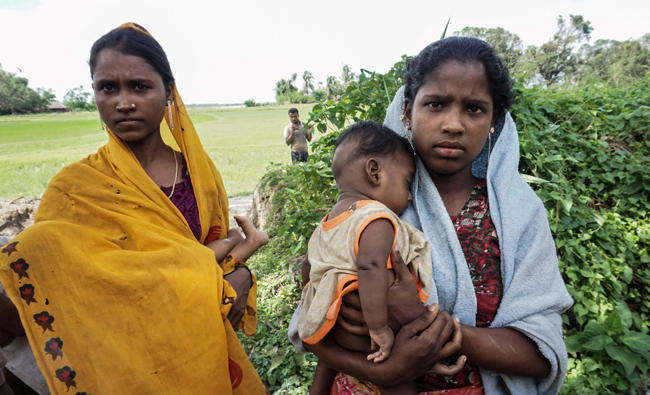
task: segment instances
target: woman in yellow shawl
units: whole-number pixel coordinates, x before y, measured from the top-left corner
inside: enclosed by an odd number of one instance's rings
[[[133,394],[265,394],[265,389],[237,339],[231,321],[251,335],[256,326],[254,278],[231,247],[238,242],[246,248],[246,242],[229,230],[228,205],[221,177],[203,149],[177,91],[165,53],[149,33],[137,24],[125,24],[103,36],[93,46],[89,63],[98,110],[108,130],[109,140],[97,153],[67,167],[54,177],[44,194],[33,225],[0,249],[0,280],[17,309],[39,365],[52,393]],[[173,135],[164,144],[160,129],[164,117],[163,131]],[[214,257],[230,250],[229,254],[217,265]],[[234,303],[243,305],[227,318]]]

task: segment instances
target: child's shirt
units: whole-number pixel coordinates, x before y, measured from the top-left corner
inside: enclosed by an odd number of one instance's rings
[[[300,337],[306,344],[314,344],[320,341],[335,324],[344,294],[358,289],[358,282],[356,261],[359,239],[364,229],[373,221],[379,219],[387,219],[393,224],[395,231],[393,245],[397,244],[402,258],[409,266],[416,282],[420,298],[424,303],[433,286],[431,254],[429,245],[423,233],[401,219],[385,205],[377,201],[367,200],[356,202],[356,209],[347,211],[331,219],[326,215],[311,236],[308,246],[308,255],[311,266],[310,281],[303,290],[300,305],[300,314],[298,318],[298,329]],[[387,264],[387,268],[393,268],[389,258]]]

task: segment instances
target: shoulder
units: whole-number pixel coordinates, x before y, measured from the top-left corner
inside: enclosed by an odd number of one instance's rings
[[[360,224],[360,231],[366,228],[371,223],[380,219],[386,219],[391,223],[394,230],[400,229],[400,220],[398,216],[386,206],[382,203],[377,201],[363,201],[359,207],[354,211],[355,216]]]

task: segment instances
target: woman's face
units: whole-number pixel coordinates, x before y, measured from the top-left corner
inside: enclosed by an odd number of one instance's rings
[[[125,54],[113,49],[104,49],[99,53],[93,77],[93,86],[96,102],[101,118],[112,131],[122,140],[126,142],[134,142],[143,140],[159,132],[159,127],[164,115],[166,102],[171,96],[171,90],[166,88],[159,73],[142,58],[137,56]]]
[[[445,177],[471,177],[471,164],[485,144],[492,123],[493,103],[483,65],[479,62],[462,63],[453,59],[442,64],[430,73],[426,81],[419,89],[412,103],[408,103],[404,114],[412,127],[414,144],[418,154],[427,168],[432,178]]]

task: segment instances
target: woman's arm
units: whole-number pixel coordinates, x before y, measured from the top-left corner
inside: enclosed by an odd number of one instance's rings
[[[402,327],[395,337],[394,351],[386,361],[378,364],[366,360],[365,355],[361,353],[350,351],[339,346],[330,334],[317,344],[306,346],[326,364],[334,369],[361,379],[369,380],[381,387],[391,387],[400,383],[413,380],[427,372],[437,362],[457,353],[460,342],[448,341],[454,330],[454,322],[446,312],[438,312],[437,305],[412,322]]]
[[[24,329],[21,324],[18,312],[16,308],[8,297],[1,293],[0,294],[0,346],[3,346],[11,342],[16,337],[25,335]]]
[[[228,318],[234,328],[238,328],[241,320],[244,314],[249,291],[253,284],[251,274],[249,270],[246,266],[240,266],[230,273],[224,276],[224,280],[228,281],[237,294],[237,298],[233,304],[229,313]]]
[[[462,339],[461,352],[467,356],[470,364],[490,370],[514,376],[541,378],[548,376],[551,368],[547,359],[543,356],[534,342],[529,338],[517,330],[509,328],[478,328],[465,325],[461,325]]]
[[[437,306],[424,307],[419,300],[413,279],[397,250],[392,250],[391,257],[395,274],[395,280],[389,288],[388,304],[391,312],[390,317],[397,320],[400,329],[396,335],[392,354],[387,360],[379,364],[367,361],[363,354],[345,349],[337,344],[331,334],[317,344],[306,346],[328,365],[337,370],[359,378],[369,380],[381,387],[390,387],[402,382],[412,380],[422,375],[438,362],[458,353],[461,342],[461,330],[456,330],[453,339],[449,339],[459,325],[445,312],[438,313]],[[367,336],[369,330],[363,325],[355,325],[354,322],[364,322],[359,306],[358,296],[349,294],[350,300],[355,307],[342,306],[340,316],[337,322],[349,332]],[[347,320],[341,319],[345,314]]]

